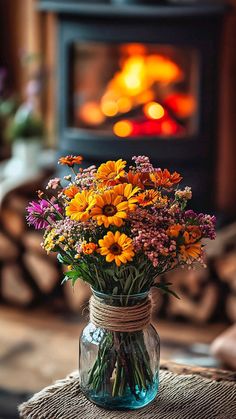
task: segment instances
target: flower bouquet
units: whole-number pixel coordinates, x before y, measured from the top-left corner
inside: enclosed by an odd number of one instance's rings
[[[178,298],[170,283],[165,283],[159,276],[179,266],[186,266],[190,269],[195,261],[204,265],[204,247],[201,240],[205,238],[215,239],[215,217],[197,213],[185,207],[192,196],[191,188],[180,189],[179,184],[182,179],[179,173],[171,173],[166,169],[154,168],[147,156],[133,157],[133,165],[128,167],[126,162],[121,159],[104,163],[97,168],[93,166],[86,169],[76,167],[82,163],[82,156],[69,156],[60,158],[59,163],[68,166],[72,172],[62,180],[56,178],[49,181],[46,192],[38,191],[39,201],[29,203],[27,221],[37,229],[45,229],[42,246],[48,252],[57,252],[59,261],[69,267],[62,282],[71,280],[73,286],[79,278],[91,286],[93,294],[90,303],[90,324],[85,328],[80,341],[80,376],[82,389],[88,398],[99,405],[111,408],[136,408],[146,405],[155,397],[158,390],[159,344],[157,333],[150,324],[151,303],[148,294],[153,286]]]

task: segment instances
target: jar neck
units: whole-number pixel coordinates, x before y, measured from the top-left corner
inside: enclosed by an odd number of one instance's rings
[[[100,292],[93,289],[92,290],[92,291],[94,298],[99,300],[101,302],[108,305],[119,306],[130,306],[137,305],[146,300],[147,300],[149,293],[149,291],[141,293],[136,294],[124,295],[113,295]]]

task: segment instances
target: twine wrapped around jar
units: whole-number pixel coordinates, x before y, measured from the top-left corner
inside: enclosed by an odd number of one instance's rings
[[[93,295],[90,300],[90,320],[95,326],[116,332],[134,332],[139,331],[143,329],[149,325],[151,320],[151,302],[149,298],[147,298],[138,304],[131,306],[117,306],[105,304],[95,297]]]

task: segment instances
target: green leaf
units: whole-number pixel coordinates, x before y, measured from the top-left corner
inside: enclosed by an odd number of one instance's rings
[[[61,282],[61,285],[68,281],[69,280],[68,276],[65,276]]]
[[[23,103],[18,109],[15,114],[13,118],[8,121],[7,130],[8,137],[12,140],[19,138],[30,138],[34,137],[41,138],[44,133],[44,125],[42,120],[32,112],[29,112],[26,106]]]
[[[60,254],[61,253],[58,253],[57,258],[60,263],[67,265],[71,265],[71,258],[70,260],[69,256]]]
[[[169,288],[165,288],[167,289],[163,291],[170,294],[171,294],[171,295],[180,300],[180,298],[176,292]]]
[[[112,277],[114,277],[114,269],[105,269],[104,272],[108,275]]]
[[[66,274],[62,282],[62,284],[68,281],[69,280],[71,280],[73,287],[75,283],[79,277],[79,274],[77,270],[72,270],[67,272],[66,273]]]
[[[170,289],[168,284],[160,283],[159,284],[155,284],[151,286],[154,288],[157,288],[162,290],[163,293],[170,294],[175,297],[175,298],[180,299],[180,298],[176,292],[171,289]]]
[[[78,277],[78,275],[79,275],[77,270],[71,270],[67,272],[66,271],[66,276],[70,279],[72,279],[76,277]]]
[[[130,276],[125,283],[124,290],[125,293],[127,293],[131,286],[132,282],[132,277]]]

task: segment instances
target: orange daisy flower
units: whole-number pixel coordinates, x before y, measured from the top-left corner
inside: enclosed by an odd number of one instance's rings
[[[139,197],[135,196],[139,191],[140,190],[138,187],[134,187],[134,189],[132,184],[125,183],[127,184],[121,184],[114,186],[113,190],[115,194],[122,196],[122,200],[128,203],[128,208],[131,212],[132,211],[136,209],[136,203],[138,202],[138,198]]]
[[[125,172],[124,169],[126,165],[126,161],[124,161],[120,159],[116,161],[107,161],[107,162],[100,165],[97,171],[96,177],[98,181],[102,182],[103,185],[113,185],[117,184],[120,178],[125,176]]]
[[[186,262],[187,260],[192,259],[192,260],[196,259],[200,256],[202,251],[200,243],[196,243],[194,244],[188,244],[180,246],[180,256],[182,260]]]
[[[163,169],[159,169],[155,172],[150,174],[150,178],[153,183],[157,186],[160,186],[166,188],[171,188],[174,184],[178,184],[182,179],[182,177],[176,172],[175,172],[171,174],[168,169],[161,170]]]
[[[81,221],[85,221],[89,219],[90,218],[90,214],[89,212],[93,204],[93,193],[90,191],[84,190],[81,192],[77,193],[66,208],[66,215],[70,217],[72,220]]]
[[[115,225],[119,228],[123,223],[123,219],[127,218],[128,201],[123,201],[123,197],[113,192],[115,191],[106,191],[101,195],[96,195],[95,200],[94,206],[91,211],[91,216],[97,220],[98,225],[104,225],[107,229],[111,225]]]
[[[182,225],[178,224],[173,224],[175,225],[171,225],[168,229],[167,232],[168,236],[173,237],[178,237],[180,233],[183,228]]]
[[[122,235],[118,230],[114,235],[111,231],[107,231],[109,232],[103,238],[99,240],[100,252],[101,255],[106,256],[106,261],[111,262],[115,261],[116,265],[120,266],[122,262],[124,264],[133,259],[134,253],[133,248],[132,239],[123,233]]]
[[[185,231],[183,235],[185,240],[185,243],[189,244],[190,243],[194,243],[200,239],[201,237],[201,231],[199,227],[195,225],[192,225],[187,227],[187,231]]]
[[[141,176],[143,174],[139,173],[134,173],[134,172],[130,170],[126,175],[125,177],[122,177],[118,180],[122,183],[128,183],[134,186],[136,186],[140,188],[140,189],[144,189],[144,184],[142,183]]]
[[[83,253],[89,255],[93,253],[97,248],[98,247],[95,243],[91,242],[87,243],[83,243],[82,245],[82,249]]]
[[[81,164],[82,160],[83,160],[82,156],[78,156],[68,155],[69,156],[61,157],[58,162],[58,163],[62,165],[66,165],[70,167],[72,167],[76,164]]]
[[[78,192],[79,192],[79,188],[75,185],[72,185],[70,186],[63,191],[64,195],[66,195],[69,199],[73,199]]]
[[[139,195],[138,195],[137,199],[138,198],[139,205],[145,207],[151,205],[152,205],[160,198],[160,194],[156,191],[153,189],[149,189],[151,190],[147,190]]]

